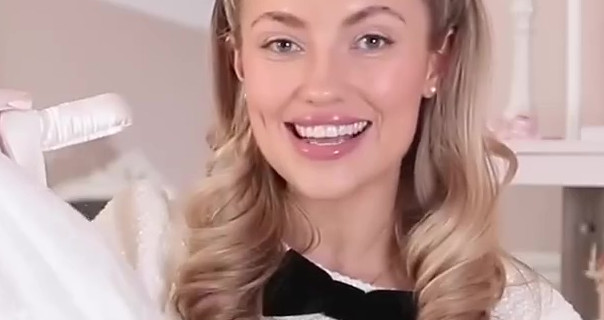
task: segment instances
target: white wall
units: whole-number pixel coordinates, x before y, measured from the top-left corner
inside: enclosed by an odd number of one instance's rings
[[[208,27],[209,23],[211,11],[213,5],[213,1],[207,0],[100,0],[133,9],[146,14],[163,19],[189,27],[196,28]]]

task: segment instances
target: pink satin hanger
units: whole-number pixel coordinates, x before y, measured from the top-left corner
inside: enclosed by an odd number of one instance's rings
[[[118,133],[133,123],[130,110],[126,103],[117,94],[105,94],[62,104],[41,110],[34,109],[31,97],[28,93],[7,89],[0,89],[0,151],[25,169],[32,176],[46,185],[46,171],[44,159],[44,152],[54,150],[108,136]]]

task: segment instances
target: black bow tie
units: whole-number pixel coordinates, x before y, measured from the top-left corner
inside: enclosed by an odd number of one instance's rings
[[[378,290],[366,292],[347,284],[333,280],[328,273],[293,250],[289,250],[275,274],[270,278],[264,290],[263,305],[263,315],[268,317],[305,315],[320,313],[337,320],[416,320],[416,306],[412,292],[389,290]]]

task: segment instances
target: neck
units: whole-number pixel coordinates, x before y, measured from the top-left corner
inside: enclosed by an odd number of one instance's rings
[[[399,176],[398,171],[394,172],[389,171],[382,176],[343,198],[334,200],[299,198],[300,205],[312,227],[314,232],[318,232],[318,243],[305,253],[307,257],[332,270],[369,282],[389,277],[383,273],[389,273],[391,264],[391,247],[393,238],[395,219],[395,207]],[[301,249],[310,235],[304,234],[298,239],[291,239],[293,248]],[[300,223],[295,225],[304,225]]]

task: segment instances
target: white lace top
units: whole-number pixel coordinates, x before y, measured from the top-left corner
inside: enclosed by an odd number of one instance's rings
[[[148,184],[141,183],[116,198],[96,220],[104,232],[110,235],[123,253],[133,265],[151,296],[159,304],[166,302],[169,289],[161,274],[171,267],[166,264],[170,261],[164,246],[168,239],[170,231],[167,227],[171,218],[166,205],[160,205],[165,199],[160,191]],[[580,320],[581,318],[559,292],[543,280],[521,272],[511,264],[508,270],[508,285],[500,302],[492,313],[492,319],[503,320]],[[321,267],[335,280],[343,282],[365,291],[380,289],[369,284]],[[328,317],[318,314],[311,315],[265,318],[267,320],[332,320]]]

